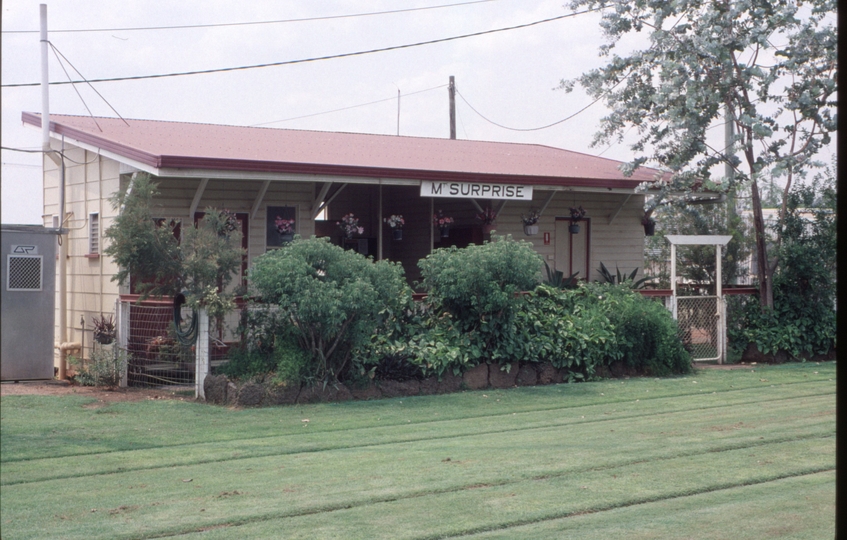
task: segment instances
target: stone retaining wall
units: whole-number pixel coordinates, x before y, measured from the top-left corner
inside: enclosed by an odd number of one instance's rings
[[[399,381],[387,380],[371,382],[366,388],[349,388],[343,384],[299,388],[280,386],[264,383],[232,381],[223,375],[205,377],[204,388],[207,402],[215,404],[248,407],[281,405],[386,398],[416,395],[429,395],[455,392],[465,389],[476,390],[488,388],[509,388],[517,386],[527,386],[563,383],[563,372],[549,364],[514,363],[508,364],[508,371],[500,364],[481,364],[458,376],[450,374],[444,376],[440,381],[434,377],[422,380]]]

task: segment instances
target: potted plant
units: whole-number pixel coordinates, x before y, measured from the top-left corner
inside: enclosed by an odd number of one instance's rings
[[[453,218],[444,216],[442,211],[438,210],[433,216],[433,225],[439,229],[442,238],[446,238],[449,237],[449,228],[454,222]]]
[[[358,225],[359,219],[354,217],[353,213],[348,213],[342,217],[340,221],[337,224],[344,234],[344,238],[350,239],[355,234],[361,234],[364,232],[364,228]]]
[[[569,232],[572,234],[579,234],[579,228],[578,221],[585,216],[586,212],[582,206],[577,207],[571,207],[569,208],[571,216],[570,218],[571,222],[569,226]]]
[[[94,327],[93,337],[96,342],[102,344],[107,345],[112,343],[116,336],[116,329],[111,313],[107,319],[104,315],[99,318],[95,316],[92,323]]]
[[[540,219],[540,211],[536,208],[532,207],[527,215],[522,214],[521,219],[523,223],[524,231],[527,236],[531,236],[537,234],[539,228],[537,224]]]
[[[490,207],[486,207],[482,212],[476,214],[476,219],[482,223],[483,229],[484,234],[489,234],[493,229],[495,225],[495,221],[497,216],[496,212]]]
[[[391,215],[390,217],[384,218],[384,222],[392,229],[393,239],[396,240],[402,240],[402,229],[405,223],[404,219],[402,215]]]
[[[274,222],[277,232],[280,236],[283,241],[291,241],[293,238],[295,223],[295,219],[285,219],[280,216],[276,216]]]
[[[648,212],[644,214],[641,220],[644,230],[646,236],[653,236],[655,233],[655,229],[656,221],[652,218],[650,213]]]

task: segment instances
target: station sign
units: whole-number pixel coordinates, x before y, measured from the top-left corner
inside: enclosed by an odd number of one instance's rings
[[[445,182],[421,181],[420,197],[465,198],[523,200],[532,201],[533,187],[524,185],[491,183]]]

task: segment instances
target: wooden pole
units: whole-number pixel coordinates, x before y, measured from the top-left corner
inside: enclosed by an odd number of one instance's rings
[[[456,122],[455,99],[455,80],[452,74],[449,78],[448,93],[449,91],[449,108],[450,130],[450,140],[456,140]]]

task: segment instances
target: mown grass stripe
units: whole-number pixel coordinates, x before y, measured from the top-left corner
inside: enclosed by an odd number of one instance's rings
[[[31,480],[9,480],[11,466],[7,464],[5,478],[0,484],[4,486],[64,479],[89,477],[175,467],[183,467],[277,456],[285,456],[343,450],[368,448],[428,441],[455,439],[521,432],[528,432],[622,421],[630,419],[637,419],[644,416],[644,410],[631,414],[627,414],[605,418],[562,420],[554,423],[489,430],[482,429],[471,432],[446,433],[438,435],[430,433],[414,436],[400,437],[377,442],[370,440],[356,444],[343,444],[331,443],[303,448],[277,448],[251,452],[243,447],[230,449],[224,447],[217,450],[221,454],[227,453],[227,457],[200,458],[178,462],[174,460],[162,462],[155,465],[117,466],[99,471],[90,471],[84,474],[67,473],[63,474],[47,472],[54,469],[63,470],[56,465],[56,458],[40,458],[34,463],[27,463],[44,475],[39,478]],[[739,403],[650,413],[653,418],[696,412],[701,412],[735,408]],[[796,398],[755,401],[750,403],[780,402],[792,405],[791,401],[806,400],[810,396],[801,396]],[[149,452],[151,448],[137,451],[122,451],[127,455],[126,462],[132,462],[132,454],[140,452]],[[207,443],[193,446],[218,446],[223,443]],[[832,394],[824,394],[814,397],[832,399]],[[230,454],[238,449],[246,454],[235,456]],[[516,419],[517,415],[496,415],[511,419]],[[464,421],[446,420],[439,423]],[[278,436],[281,441],[290,436]],[[359,431],[375,429],[362,427]],[[821,418],[820,423],[825,424],[826,420]],[[368,438],[363,433],[360,439]],[[250,440],[240,441],[242,445]]]

